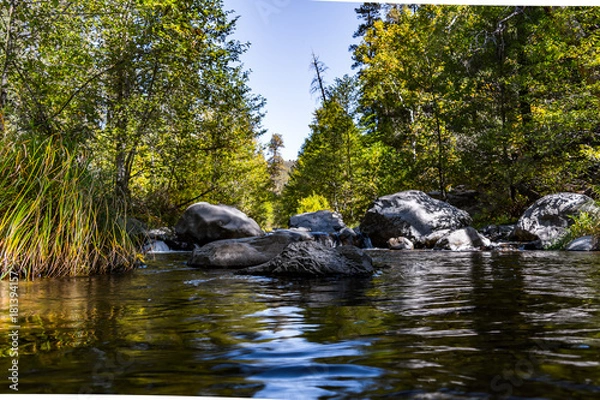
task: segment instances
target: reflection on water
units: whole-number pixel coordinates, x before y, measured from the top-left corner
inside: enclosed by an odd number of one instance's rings
[[[249,376],[247,380],[261,382],[265,385],[255,396],[261,398],[283,398],[287,399],[314,398],[334,395],[342,388],[347,392],[359,393],[372,382],[367,378],[381,376],[380,369],[352,364],[351,359],[364,353],[362,348],[371,344],[366,340],[353,340],[335,343],[321,343],[311,342],[301,336],[308,330],[318,330],[318,325],[308,325],[304,321],[302,308],[290,306],[283,306],[265,310],[246,316],[250,318],[258,318],[264,329],[250,342],[245,343],[227,356],[233,359],[243,360],[248,367],[256,372]],[[333,354],[341,361],[336,364],[319,362],[319,358]]]
[[[98,393],[233,396],[268,398],[494,398],[501,395],[522,398],[592,398],[600,395],[600,255],[589,253],[515,252],[501,253],[394,252],[373,251],[377,264],[390,266],[371,279],[329,279],[302,281],[233,276],[230,271],[203,271],[185,266],[186,255],[169,254],[157,256],[149,265],[128,275],[19,282],[21,324],[19,343],[20,393]],[[0,348],[5,360],[9,361],[8,322],[1,320]],[[8,283],[0,283],[0,312],[8,317]],[[9,392],[8,383],[0,390]]]

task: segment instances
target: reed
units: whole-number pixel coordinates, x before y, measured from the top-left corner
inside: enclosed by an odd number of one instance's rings
[[[135,247],[125,231],[125,226],[115,221],[125,221],[124,213],[113,206],[108,195],[95,182],[87,167],[78,160],[77,155],[58,139],[12,141],[5,138],[0,140],[0,265],[3,279],[12,272],[18,273],[21,278],[30,280],[40,277],[54,277],[102,274],[128,270],[134,268],[137,256]]]

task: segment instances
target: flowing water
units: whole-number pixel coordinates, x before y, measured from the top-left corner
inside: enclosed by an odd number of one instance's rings
[[[518,398],[577,399],[600,398],[600,254],[552,252],[460,253],[419,251],[409,252],[373,251],[371,255],[383,269],[370,279],[325,279],[305,281],[237,276],[228,271],[205,271],[185,266],[186,254],[157,255],[147,266],[127,275],[19,282],[19,393],[96,393],[219,396],[291,399],[330,398]],[[8,282],[0,285],[3,366],[10,367]],[[5,378],[0,392],[9,392],[10,381]]]

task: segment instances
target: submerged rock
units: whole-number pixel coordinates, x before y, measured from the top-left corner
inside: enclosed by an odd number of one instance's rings
[[[265,263],[272,259],[279,254],[291,243],[299,241],[313,241],[314,239],[310,233],[300,231],[284,230],[280,230],[266,236],[247,238],[222,240],[209,243],[195,250],[187,264],[198,267],[212,268],[238,269]]]
[[[340,214],[327,210],[323,210],[319,211],[300,214],[291,217],[289,221],[289,228],[306,228],[313,232],[335,233],[340,231],[346,227]]]
[[[215,205],[204,202],[199,202],[188,207],[176,225],[175,230],[178,238],[185,241],[201,245],[218,240],[262,236],[264,233],[255,221],[239,210],[233,207],[222,205]]]
[[[286,247],[282,252],[270,261],[261,265],[244,269],[238,272],[238,274],[291,277],[317,277],[341,275],[346,276],[367,276],[372,275],[374,271],[371,258],[360,249],[354,246],[341,246],[334,248],[327,247],[315,242],[295,242]]]
[[[424,246],[426,237],[437,231],[446,230],[452,231],[471,225],[472,219],[468,213],[440,200],[435,199],[420,191],[413,190],[398,193],[378,198],[367,212],[360,226],[360,231],[369,236],[374,246],[382,248],[387,247],[387,240],[402,236],[412,241],[417,245]]]
[[[568,234],[568,229],[573,223],[572,217],[584,212],[599,213],[600,209],[595,205],[594,200],[587,196],[581,194],[571,193],[559,193],[546,196],[540,199],[528,208],[518,222],[513,233],[514,239],[522,241],[534,241],[539,240],[544,248],[554,245]]]

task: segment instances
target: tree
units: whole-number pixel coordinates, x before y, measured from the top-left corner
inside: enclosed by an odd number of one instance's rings
[[[283,139],[280,134],[275,133],[272,136],[268,144],[268,153],[270,156],[267,161],[268,165],[268,170],[272,186],[275,194],[280,194],[285,184],[285,161],[281,155],[280,149],[284,147]]]
[[[364,20],[353,34],[353,38],[364,37],[369,30],[373,28],[375,22],[381,20],[381,14],[382,10],[385,6],[380,3],[366,2],[354,10],[357,14],[357,18]],[[361,52],[357,52],[358,46],[357,44],[353,44],[348,48],[353,54],[354,63],[353,68],[361,67],[365,61],[364,56],[372,57],[373,55],[372,51]]]
[[[355,122],[354,117],[348,111],[356,108],[352,101],[355,97],[356,87],[351,78],[347,76],[341,79],[337,79],[335,84],[327,88],[328,98],[320,108],[316,110],[314,121],[310,126],[311,134],[302,147],[296,165],[291,173],[290,179],[283,192],[283,212],[287,218],[298,210],[303,199],[324,198],[333,210],[341,213],[347,223],[356,223],[360,217],[362,209],[372,199],[371,180],[365,176],[362,137],[361,132]]]
[[[451,131],[454,102],[451,95],[456,89],[455,84],[456,70],[451,55],[454,23],[462,8],[455,7],[423,6],[412,8],[406,7],[392,7],[388,12],[387,21],[379,20],[374,22],[373,27],[366,33],[364,41],[354,52],[362,58],[363,67],[359,74],[362,86],[361,104],[364,114],[371,123],[370,134],[375,141],[381,141],[393,149],[400,167],[408,171],[404,184],[415,188],[426,189],[431,188],[431,181],[436,178],[439,191],[444,197],[448,180],[448,172],[454,151],[454,139]],[[435,177],[430,173],[432,169],[436,171]]]
[[[315,74],[313,79],[311,83],[311,94],[318,93],[320,94],[321,103],[325,103],[327,99],[327,96],[324,79],[324,74],[328,68],[326,66],[323,62],[319,60],[318,56],[313,52],[310,66]]]
[[[376,169],[378,191],[389,192],[409,188],[427,190],[437,187],[441,194],[451,185],[466,184],[481,191],[495,215],[519,216],[525,206],[546,193],[577,188],[590,183],[597,165],[594,148],[598,143],[599,120],[596,108],[598,97],[597,29],[599,17],[597,10],[588,8],[517,7],[396,6],[365,8],[360,11],[371,18],[356,34],[364,39],[353,51],[359,69],[361,124],[366,128],[369,157],[387,166]]]
[[[468,169],[477,168],[483,175],[481,181],[488,183],[486,190],[505,203],[513,204],[513,214],[518,215],[523,207],[546,193],[573,189],[571,185],[581,172],[582,160],[579,147],[593,138],[598,122],[597,116],[589,113],[596,101],[590,91],[590,87],[581,73],[589,59],[582,54],[589,51],[579,40],[585,36],[573,29],[582,15],[574,8],[526,7],[490,8],[476,7],[471,10],[470,24],[466,27],[477,40],[472,41],[473,52],[469,57],[471,71],[467,79],[472,82],[474,100],[470,113],[473,117],[473,129],[469,137],[473,144],[463,157]]]

